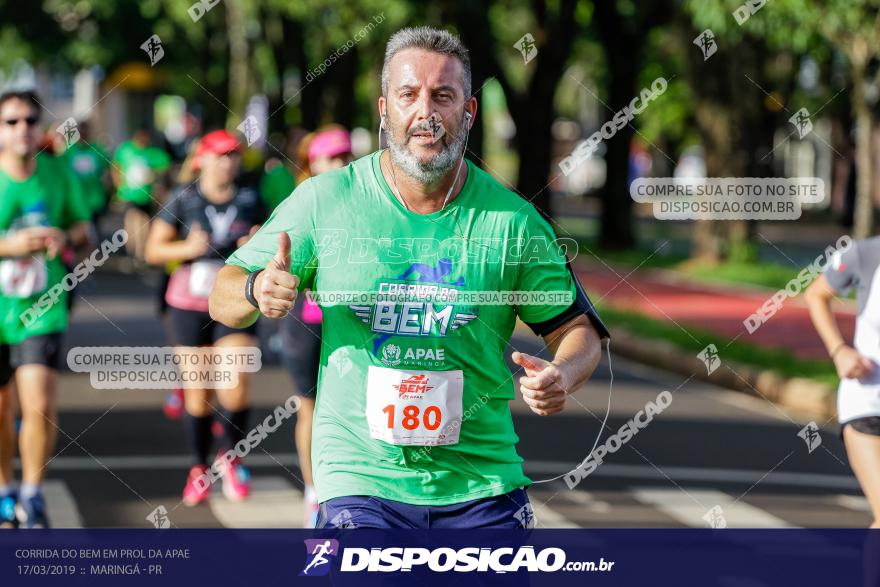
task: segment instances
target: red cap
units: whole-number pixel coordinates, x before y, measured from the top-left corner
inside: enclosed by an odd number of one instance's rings
[[[217,130],[209,133],[202,137],[197,148],[197,155],[203,155],[207,153],[221,155],[241,149],[241,144],[236,136],[228,131],[224,130]]]

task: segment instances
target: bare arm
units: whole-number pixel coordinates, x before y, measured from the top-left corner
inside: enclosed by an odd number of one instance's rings
[[[805,290],[805,300],[807,304],[811,319],[817,331],[834,363],[840,378],[860,378],[869,373],[873,368],[873,363],[845,342],[831,308],[831,303],[837,294],[827,281],[825,275],[821,275]]]
[[[118,188],[122,186],[122,174],[119,168],[118,169],[118,164],[114,161],[111,165],[111,178],[112,184]]]
[[[212,319],[233,328],[245,328],[253,324],[259,317],[260,311],[248,302],[244,294],[248,272],[243,268],[232,265],[225,265],[218,274],[209,299],[209,312]]]
[[[82,222],[76,222],[66,232],[56,227],[31,227],[15,231],[12,235],[0,238],[0,257],[23,257],[39,252],[45,251],[49,258],[54,258],[67,243],[76,248],[89,244],[89,238],[88,223]]]
[[[260,307],[256,308],[245,298],[245,285],[249,274],[243,268],[231,265],[224,266],[219,273],[209,299],[209,312],[212,319],[233,328],[244,328],[254,323],[261,313],[269,318],[283,318],[292,310],[299,282],[298,276],[290,274],[290,239],[286,233],[280,233],[279,238],[279,251],[265,269],[259,273],[254,284],[254,295]]]
[[[592,375],[598,365],[601,352],[601,342],[597,332],[586,316],[582,315],[574,318],[544,337],[547,346],[554,355],[552,362],[518,352],[513,353],[513,361],[525,369],[526,376],[520,378],[520,389],[526,402],[534,412],[540,415],[551,415],[563,411],[566,395],[574,391]]]
[[[9,236],[0,237],[0,257],[24,257],[45,249],[48,235],[48,229],[41,227],[34,227],[18,230]]]
[[[591,376],[598,365],[601,354],[601,343],[598,333],[584,314],[573,319],[543,338],[554,357],[553,362],[562,373],[563,386],[569,393],[575,390]]]
[[[91,237],[89,222],[77,222],[68,228],[66,232],[66,240],[73,248],[80,248],[88,246],[93,246],[97,245]]]
[[[178,239],[178,232],[176,227],[160,219],[157,219],[151,223],[144,253],[145,262],[156,265],[177,261],[187,261],[198,257],[207,252],[209,248],[209,235],[195,224],[185,240]]]

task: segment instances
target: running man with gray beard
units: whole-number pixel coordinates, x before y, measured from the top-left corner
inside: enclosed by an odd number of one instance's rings
[[[443,30],[421,27],[399,30],[387,44],[378,107],[389,147],[302,183],[247,244],[236,251],[221,271],[210,300],[212,318],[233,327],[247,327],[261,315],[277,319],[290,313],[297,293],[307,287],[316,293],[357,292],[368,299],[322,304],[324,328],[312,450],[313,473],[320,506],[319,527],[418,528],[518,528],[532,523],[526,489],[531,482],[523,471],[509,405],[516,390],[503,356],[518,317],[544,338],[553,357],[552,362],[514,351],[512,359],[524,372],[517,387],[537,415],[548,416],[562,412],[567,396],[591,376],[600,359],[600,339],[609,334],[575,279],[549,225],[532,205],[464,158],[468,134],[477,114],[477,100],[472,94],[469,54],[457,38]],[[512,291],[560,297],[563,302],[478,304],[471,294]],[[408,292],[405,301],[384,296],[389,291]]]

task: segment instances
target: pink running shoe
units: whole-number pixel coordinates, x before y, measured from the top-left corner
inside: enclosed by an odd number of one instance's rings
[[[184,401],[183,390],[178,388],[169,393],[166,397],[163,407],[163,411],[166,418],[170,420],[179,420],[183,414],[184,408]]]
[[[191,507],[199,504],[207,500],[210,494],[210,484],[207,480],[207,478],[203,481],[197,482],[207,471],[206,465],[196,465],[190,469],[183,493],[183,500],[184,504]]]
[[[248,469],[242,464],[241,460],[237,457],[230,461],[221,460],[222,453],[218,453],[218,459],[223,467],[222,486],[224,496],[231,501],[238,502],[247,499],[250,493],[250,474]]]

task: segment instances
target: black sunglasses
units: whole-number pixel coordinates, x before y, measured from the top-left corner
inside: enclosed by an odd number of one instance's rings
[[[35,116],[31,116],[24,118],[18,118],[6,119],[3,121],[6,125],[11,126],[16,126],[19,122],[23,121],[29,126],[34,126],[39,122],[39,118]]]

